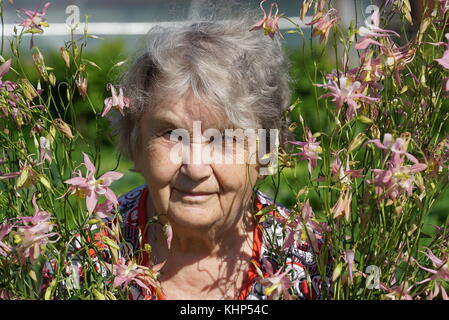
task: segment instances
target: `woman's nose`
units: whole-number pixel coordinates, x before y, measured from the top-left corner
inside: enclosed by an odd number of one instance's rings
[[[205,159],[203,159],[202,148],[201,144],[191,143],[191,152],[189,161],[182,163],[180,170],[182,174],[188,176],[191,180],[195,181],[199,181],[204,179],[210,176],[213,172],[210,162]]]
[[[187,163],[181,165],[180,172],[190,178],[191,180],[196,181],[200,181],[205,179],[211,175],[212,173],[212,169],[210,165],[201,163],[199,164]]]

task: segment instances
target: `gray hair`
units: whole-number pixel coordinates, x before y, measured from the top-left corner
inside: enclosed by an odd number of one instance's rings
[[[255,21],[247,13],[236,19],[207,22],[153,27],[146,36],[146,48],[128,69],[121,81],[126,96],[130,97],[130,107],[125,109],[124,117],[115,112],[111,119],[113,128],[119,133],[119,150],[131,160],[135,160],[134,156],[140,145],[140,120],[145,110],[153,107],[164,101],[164,97],[180,97],[190,91],[194,96],[211,108],[222,112],[236,128],[247,128],[280,129],[279,134],[281,144],[285,142],[288,130],[284,115],[289,105],[291,94],[289,86],[289,63],[277,34],[274,41],[261,30],[249,31]]]

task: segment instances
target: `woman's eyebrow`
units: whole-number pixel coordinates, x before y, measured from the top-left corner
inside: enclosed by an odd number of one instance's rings
[[[157,117],[153,118],[153,125],[160,127],[168,126],[173,127],[179,127],[180,124],[176,119],[170,118],[166,116],[159,117],[155,116]]]

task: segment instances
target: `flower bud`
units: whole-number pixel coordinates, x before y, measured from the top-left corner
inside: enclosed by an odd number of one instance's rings
[[[50,73],[49,76],[49,81],[52,86],[55,86],[56,82],[56,75],[55,77],[54,73]]]
[[[74,137],[70,128],[67,123],[66,123],[62,120],[58,118],[53,120],[53,125],[70,140],[74,138]]]
[[[85,78],[80,75],[75,82],[77,86],[78,90],[80,94],[83,99],[86,97],[87,93],[87,78]]]
[[[60,49],[60,53],[62,57],[67,68],[71,67],[70,66],[70,58],[67,50],[65,49],[67,48],[61,47]]]
[[[44,81],[48,81],[49,80],[48,75],[47,68],[46,68],[43,56],[40,51],[36,48],[34,49],[37,51],[32,54],[32,58],[37,69],[39,73],[44,80]]]
[[[24,78],[25,79],[19,79],[17,82],[18,84],[21,88],[24,95],[27,100],[31,100],[35,98],[38,94],[37,90],[34,87],[30,82],[28,79]]]
[[[356,149],[358,147],[366,140],[367,136],[363,133],[359,133],[352,141],[349,146],[348,149],[348,153],[350,153]]]

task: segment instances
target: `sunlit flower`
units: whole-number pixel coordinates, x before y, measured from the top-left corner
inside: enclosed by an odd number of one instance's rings
[[[87,174],[85,178],[78,172],[79,176],[63,181],[67,184],[71,184],[69,190],[81,197],[86,197],[86,202],[88,211],[91,215],[98,201],[99,196],[103,195],[114,204],[118,206],[118,201],[115,194],[109,187],[113,181],[120,179],[124,174],[111,171],[107,172],[97,179],[95,177],[96,169],[87,154],[83,153],[84,157],[84,164],[87,169]]]
[[[260,7],[263,12],[263,18],[258,22],[251,27],[250,31],[261,29],[263,29],[265,35],[269,35],[272,40],[277,32],[282,39],[282,35],[279,30],[278,21],[284,15],[282,14],[278,15],[278,7],[277,3],[273,2],[270,6],[270,10],[268,16],[267,15],[263,7],[263,3],[267,0],[262,0],[260,3]],[[276,9],[276,13],[272,17],[272,10],[275,5]]]
[[[118,109],[121,114],[124,115],[124,108],[128,107],[130,102],[130,101],[129,97],[124,96],[123,89],[122,87],[119,87],[119,94],[117,95],[116,89],[112,84],[108,84],[108,87],[111,91],[112,96],[108,98],[107,97],[104,101],[105,108],[101,115],[103,117],[112,109],[110,108],[114,108]]]

